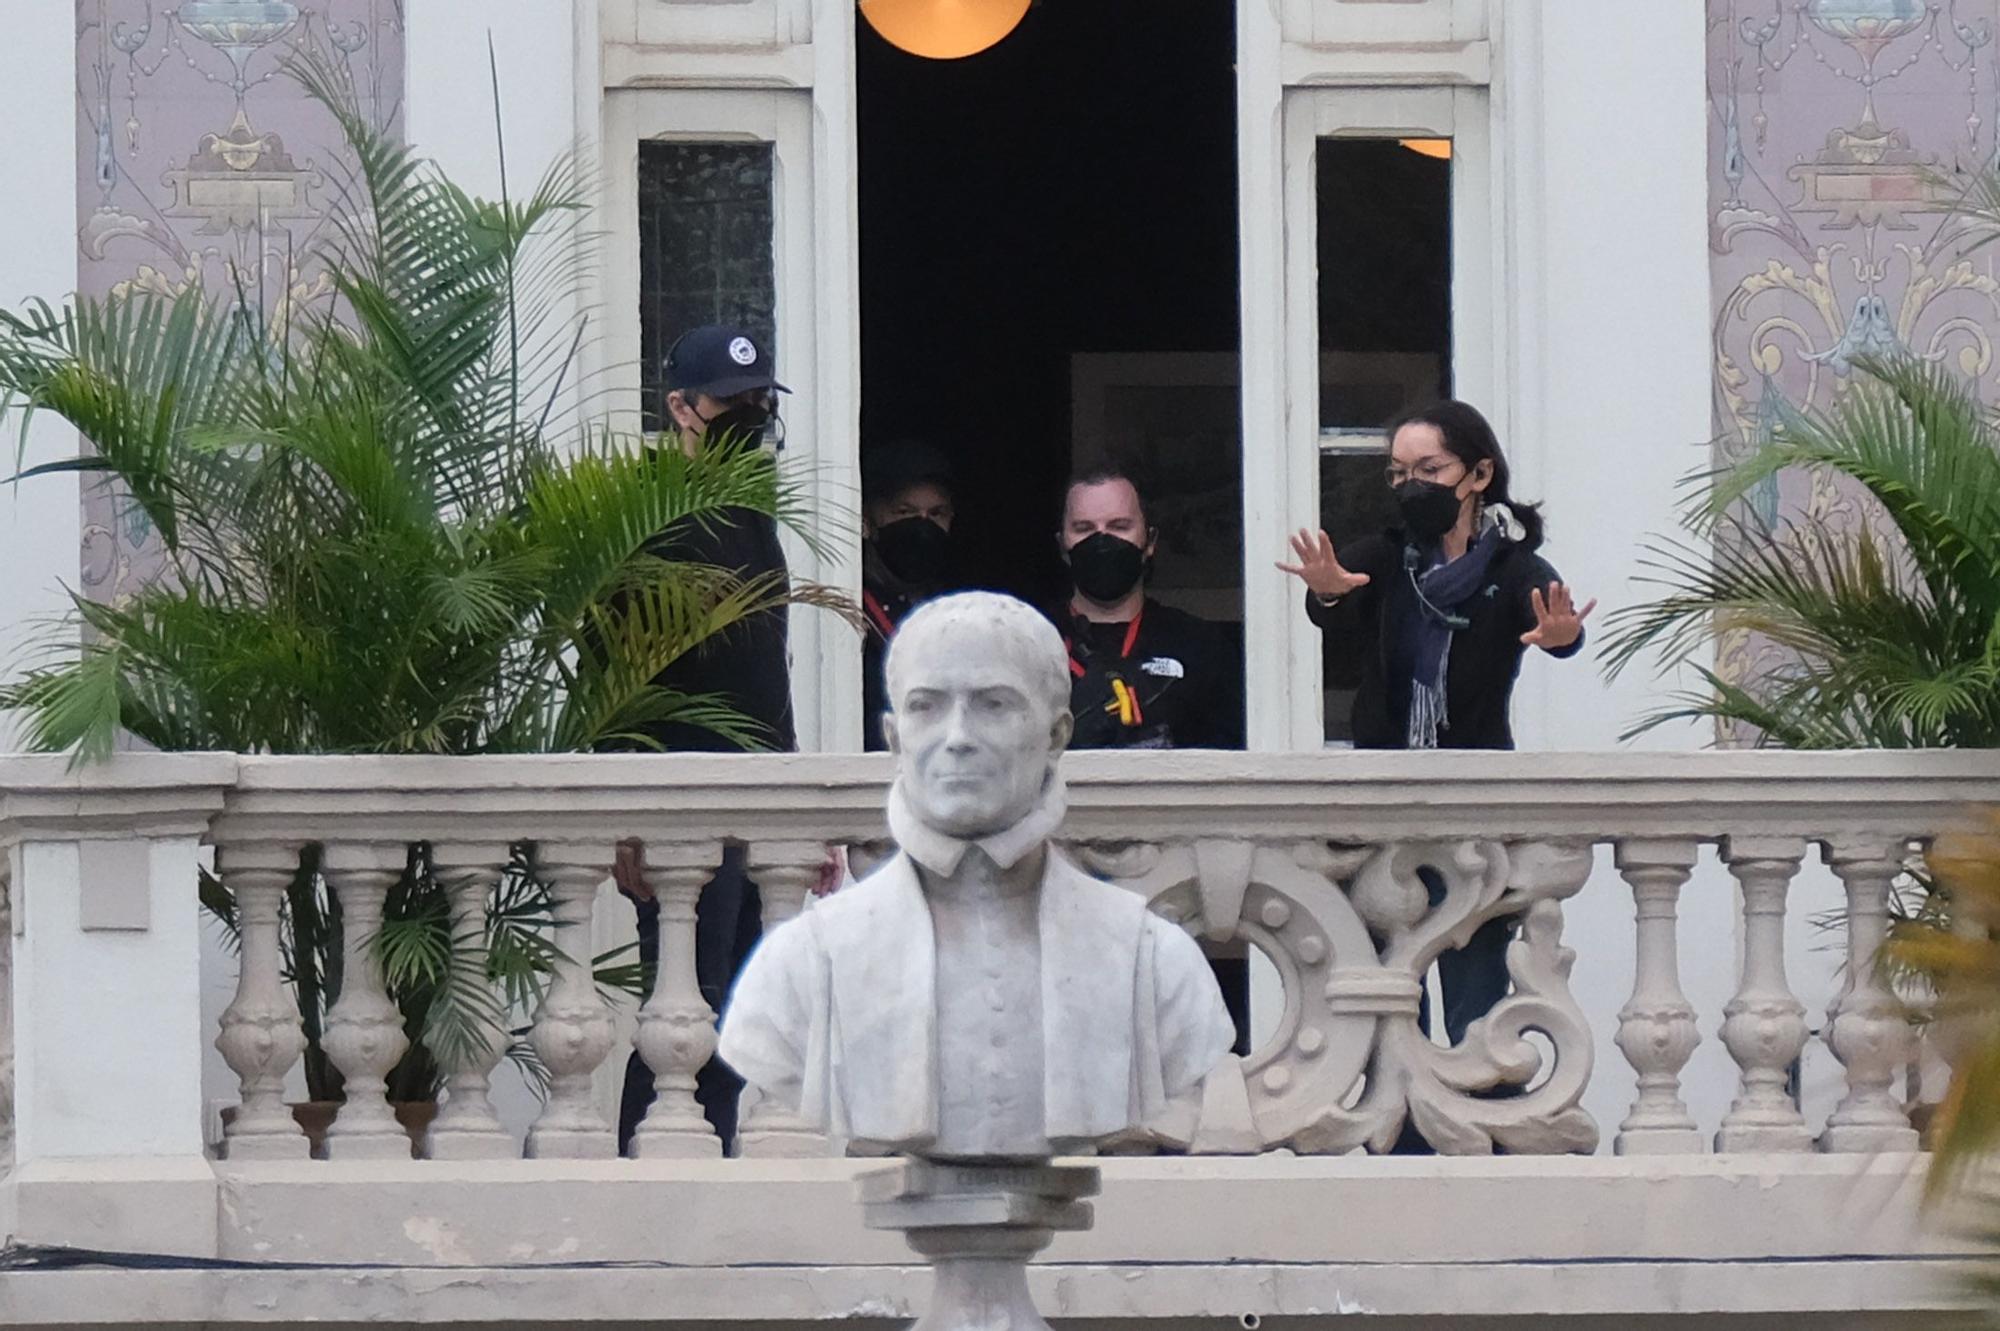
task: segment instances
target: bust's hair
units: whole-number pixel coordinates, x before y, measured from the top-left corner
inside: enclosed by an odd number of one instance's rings
[[[903,689],[898,667],[914,654],[916,643],[931,636],[961,634],[967,631],[1003,635],[1031,674],[1026,685],[1056,712],[1066,712],[1070,705],[1069,657],[1057,628],[1043,615],[1015,597],[989,592],[966,592],[941,597],[922,604],[903,621],[892,639],[885,664],[885,676],[892,710]]]

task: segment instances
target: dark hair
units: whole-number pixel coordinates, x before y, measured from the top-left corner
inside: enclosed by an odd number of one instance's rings
[[[1131,470],[1114,462],[1103,462],[1073,471],[1064,487],[1058,519],[1059,527],[1066,519],[1069,497],[1077,487],[1093,486],[1122,481],[1131,486],[1138,500],[1141,521],[1150,532],[1152,524],[1143,486]]]
[[[933,484],[953,498],[955,490],[954,469],[949,458],[938,448],[925,439],[899,438],[882,445],[864,447],[861,459],[863,501],[869,503],[892,499],[916,484]]]
[[[1459,400],[1444,400],[1403,413],[1388,425],[1385,438],[1392,447],[1396,434],[1406,425],[1425,424],[1439,430],[1445,449],[1472,470],[1481,461],[1491,462],[1491,480],[1481,495],[1486,503],[1505,503],[1527,533],[1520,546],[1532,550],[1542,543],[1545,531],[1539,505],[1519,501],[1510,494],[1510,470],[1492,426],[1476,408]]]

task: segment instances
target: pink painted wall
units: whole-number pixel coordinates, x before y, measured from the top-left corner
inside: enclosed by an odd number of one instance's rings
[[[1713,297],[1714,419],[1721,460],[1742,454],[1769,428],[1777,399],[1825,406],[1852,382],[1851,357],[1867,351],[1909,350],[1951,365],[2000,400],[1994,337],[2000,332],[2000,248],[1970,249],[1950,212],[1953,174],[1995,163],[2000,139],[2000,0],[1709,0],[1710,234]],[[1801,476],[1754,498],[1767,518],[1794,505],[1843,521],[1856,515],[1852,494]],[[1725,649],[1720,665],[1725,678],[1750,676],[1774,649],[1748,638]]]
[[[395,123],[404,81],[402,0],[77,0],[79,278],[81,293],[94,296],[139,286],[174,294],[198,279],[212,292],[242,289],[269,313],[330,300],[330,288],[307,254],[346,178],[337,126],[280,67],[298,44],[313,44],[346,64],[369,116],[379,124]],[[90,595],[113,601],[141,584],[160,563],[159,541],[143,517],[106,489],[86,495],[81,578]]]

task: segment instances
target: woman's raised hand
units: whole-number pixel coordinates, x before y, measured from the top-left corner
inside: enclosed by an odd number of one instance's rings
[[[1535,627],[1521,637],[1522,644],[1558,652],[1574,643],[1582,634],[1583,623],[1598,603],[1594,598],[1578,610],[1569,589],[1561,582],[1551,582],[1545,594],[1539,587],[1531,591],[1531,606],[1536,618]]]
[[[1296,564],[1278,561],[1276,568],[1301,579],[1314,594],[1327,600],[1340,597],[1370,582],[1369,574],[1351,572],[1343,568],[1335,554],[1332,543],[1325,531],[1314,532],[1309,529],[1302,529],[1290,538],[1290,544],[1298,560]]]

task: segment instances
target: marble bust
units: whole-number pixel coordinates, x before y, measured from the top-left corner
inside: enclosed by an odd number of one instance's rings
[[[1137,895],[1085,875],[1052,842],[1066,811],[1058,761],[1071,733],[1067,655],[1055,627],[1023,602],[985,592],[933,600],[903,623],[886,661],[891,711],[883,723],[898,766],[887,815],[900,852],[870,876],[771,932],[748,962],[724,1015],[718,1052],[743,1078],[821,1132],[856,1144],[944,1161],[1034,1160],[1074,1150],[1147,1122],[1173,1099],[1193,1089],[1231,1047],[1235,1031],[1200,947],[1180,929],[1152,914]]]

